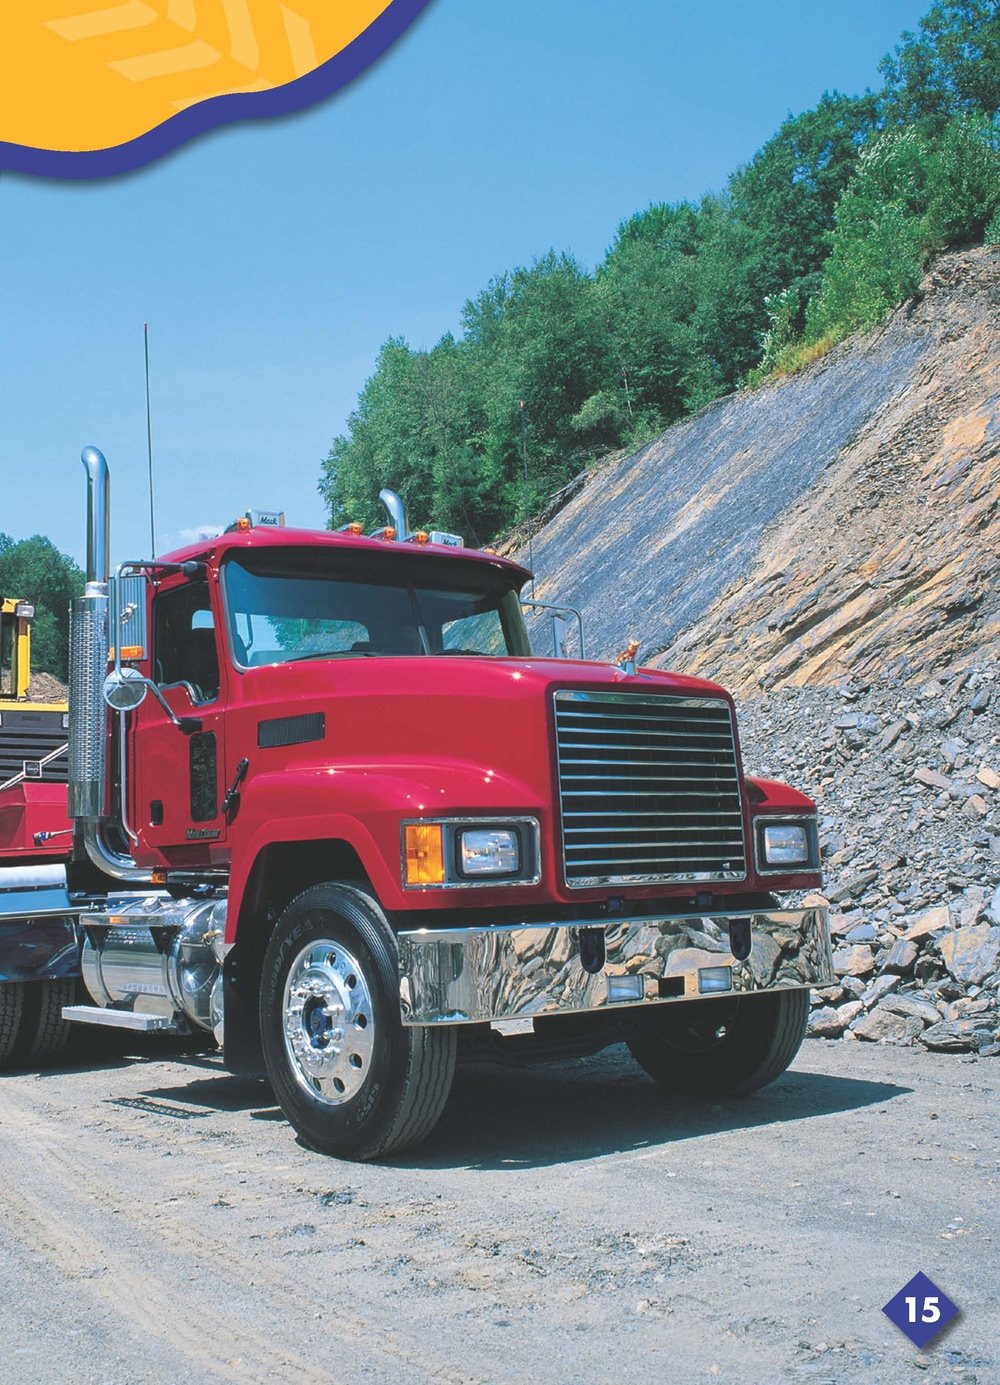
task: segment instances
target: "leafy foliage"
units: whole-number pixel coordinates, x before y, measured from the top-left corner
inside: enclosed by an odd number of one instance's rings
[[[0,534],[0,594],[6,598],[17,597],[33,603],[37,609],[32,628],[32,667],[34,672],[47,672],[63,680],[67,678],[69,610],[71,600],[83,591],[84,575],[69,557],[59,552],[48,538],[38,535],[16,542],[5,534]]]
[[[415,350],[397,338],[386,343],[343,436],[335,439],[319,482],[335,525],[356,517],[371,528],[382,522],[375,498],[385,484],[401,492],[414,519],[458,530],[478,542],[530,513],[592,458],[618,446],[637,447],[670,423],[728,390],[806,365],[854,329],[870,327],[916,290],[928,256],[944,247],[981,240],[1000,243],[1000,0],[939,0],[881,64],[885,88],[858,98],[827,92],[814,109],[789,118],[723,191],[695,202],[655,203],[622,223],[602,262],[590,274],[570,256],[551,251],[531,266],[500,275],[464,306],[461,337],[447,335],[430,350]]]

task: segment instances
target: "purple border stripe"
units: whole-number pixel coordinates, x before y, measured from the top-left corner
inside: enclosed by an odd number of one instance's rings
[[[410,26],[431,0],[391,0],[390,6],[345,48],[312,72],[279,87],[262,92],[232,94],[213,97],[184,110],[147,133],[120,145],[96,151],[70,152],[41,149],[0,141],[0,169],[59,179],[94,179],[125,173],[149,163],[208,130],[237,121],[285,115],[318,102],[336,92],[373,64]]]

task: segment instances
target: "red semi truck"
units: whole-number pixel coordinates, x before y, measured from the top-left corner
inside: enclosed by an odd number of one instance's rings
[[[743,775],[732,698],[709,682],[634,666],[630,651],[615,665],[532,655],[519,596],[528,572],[497,555],[464,549],[453,536],[410,533],[399,497],[382,492],[390,523],[375,536],[285,529],[279,515],[251,513],[225,533],[162,558],[109,565],[109,476],[104,456],[89,447],[87,592],[74,603],[71,642],[69,809],[76,835],[67,877],[72,929],[87,1001],[64,1008],[65,1020],[177,1033],[212,1031],[231,1072],[266,1073],[287,1119],[311,1147],[359,1160],[395,1153],[426,1136],[442,1113],[458,1056],[495,1054],[521,1061],[591,1053],[619,1041],[669,1091],[747,1093],[776,1078],[795,1056],[805,1030],[809,987],[833,980],[825,910],[787,905],[780,895],[820,885],[815,804],[791,787]]]

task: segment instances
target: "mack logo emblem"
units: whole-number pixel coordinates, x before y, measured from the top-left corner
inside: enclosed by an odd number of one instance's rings
[[[205,829],[189,828],[186,833],[186,839],[190,841],[218,839],[221,835],[221,831],[214,829]]]

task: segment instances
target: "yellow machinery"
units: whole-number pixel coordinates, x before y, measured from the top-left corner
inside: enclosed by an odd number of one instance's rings
[[[0,789],[13,779],[42,780],[49,782],[65,782],[67,776],[66,743],[68,732],[68,704],[64,702],[33,702],[29,700],[31,623],[36,611],[32,603],[13,598],[0,598],[0,668],[3,676],[0,682]]]

